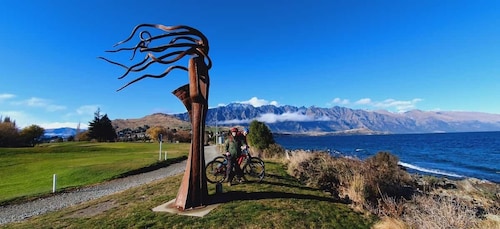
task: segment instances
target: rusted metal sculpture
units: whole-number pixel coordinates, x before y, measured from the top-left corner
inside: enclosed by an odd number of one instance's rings
[[[123,78],[132,72],[139,72],[144,70],[156,63],[163,64],[171,64],[182,59],[186,56],[191,56],[188,63],[188,68],[178,65],[170,66],[161,74],[157,75],[145,74],[131,81],[119,89],[118,91],[136,82],[145,78],[160,78],[165,77],[172,69],[180,69],[188,71],[189,83],[180,87],[172,92],[175,96],[181,100],[188,112],[191,120],[192,130],[191,146],[185,171],[175,202],[175,207],[182,211],[193,208],[202,207],[208,203],[208,191],[205,170],[204,145],[204,138],[206,115],[208,109],[209,79],[208,71],[211,67],[211,61],[208,55],[209,47],[207,38],[199,31],[188,26],[167,26],[156,24],[140,24],[134,28],[130,36],[126,39],[116,44],[115,46],[120,45],[129,41],[138,33],[138,30],[150,28],[157,29],[162,33],[153,36],[151,32],[144,30],[139,33],[139,41],[134,47],[122,48],[106,52],[132,51],[131,61],[137,52],[146,53],[145,58],[138,63],[129,66],[101,57],[108,62],[126,68],[125,72],[119,79]],[[164,39],[168,39],[166,43],[161,44]],[[160,42],[161,43],[151,48],[152,45]]]

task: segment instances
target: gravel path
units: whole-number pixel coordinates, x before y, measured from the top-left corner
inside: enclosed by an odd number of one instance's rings
[[[34,216],[61,209],[73,205],[82,203],[91,200],[116,193],[160,179],[182,173],[185,169],[186,161],[183,161],[158,170],[117,179],[93,186],[62,193],[28,202],[19,204],[2,206],[0,208],[0,225],[8,223],[21,221]],[[205,157],[207,162],[218,156],[218,153],[215,146],[205,146]]]

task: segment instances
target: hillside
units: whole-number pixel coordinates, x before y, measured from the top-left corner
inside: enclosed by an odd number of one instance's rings
[[[141,118],[131,119],[118,119],[112,120],[112,124],[116,129],[118,131],[129,128],[130,129],[135,129],[139,127],[142,127],[146,125],[150,127],[159,126],[163,126],[167,128],[185,129],[190,128],[190,122],[181,120],[171,115],[159,113],[154,114],[145,116]]]

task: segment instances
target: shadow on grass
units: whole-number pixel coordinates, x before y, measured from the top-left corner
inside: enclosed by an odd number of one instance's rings
[[[251,185],[252,183],[259,184],[267,184],[276,186],[280,186],[284,187],[293,188],[310,191],[318,191],[318,189],[304,186],[300,185],[295,185],[291,183],[295,183],[298,181],[294,178],[289,176],[283,176],[274,174],[270,174],[266,173],[264,180],[260,182],[249,182]],[[281,183],[268,181],[269,179],[270,178],[280,180],[284,180],[290,183]],[[268,178],[267,180],[265,179]]]
[[[111,180],[119,178],[122,178],[130,176],[149,172],[153,171],[169,166],[169,165],[181,162],[185,160],[187,160],[187,156],[181,156],[181,157],[170,159],[163,161],[157,162],[146,167],[144,167],[126,172],[118,175],[110,179]]]
[[[234,191],[230,191],[221,194],[217,194],[209,196],[209,204],[216,204],[227,203],[232,201],[243,200],[252,200],[275,199],[302,199],[322,201],[331,202],[339,202],[331,198],[324,197],[312,195],[291,193],[283,192],[274,192],[270,191],[264,192],[254,192]]]

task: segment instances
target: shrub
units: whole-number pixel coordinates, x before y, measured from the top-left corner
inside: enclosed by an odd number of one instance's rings
[[[497,199],[493,198],[492,206],[488,207],[478,206],[475,199],[468,201],[462,200],[457,196],[450,197],[426,195],[417,196],[413,194],[415,187],[413,179],[405,170],[399,167],[397,157],[386,152],[381,152],[364,161],[351,158],[332,157],[326,152],[311,152],[303,151],[292,151],[289,161],[287,160],[288,173],[303,183],[309,186],[331,192],[333,197],[343,199],[347,196],[353,203],[353,208],[365,209],[376,215],[380,216],[383,220],[373,228],[498,228],[500,223],[493,217],[488,218],[489,215],[498,215]],[[442,195],[441,178],[423,177],[422,179],[428,189],[434,189]],[[479,190],[489,190],[495,192],[496,188],[486,185]]]
[[[289,173],[300,181],[310,186],[318,188],[331,193],[334,198],[342,198],[347,196],[358,201],[363,202],[364,196],[364,179],[361,173],[362,162],[360,160],[348,158],[335,158],[324,152],[310,152],[300,151],[298,152],[294,152],[288,164],[288,169]]]
[[[375,204],[377,203],[377,199],[381,198],[383,194],[391,197],[401,197],[410,198],[412,194],[413,188],[412,189],[413,184],[411,176],[406,171],[399,167],[398,163],[399,159],[394,155],[387,152],[379,152],[374,156],[366,159],[364,175],[366,179],[366,196],[367,200]]]
[[[429,196],[425,196],[415,196],[410,203],[406,205],[407,209],[403,217],[404,221],[412,228],[422,228],[426,229],[441,228],[477,228],[478,224],[478,220],[475,215],[477,214],[472,207],[463,202],[458,199],[449,197]]]
[[[277,144],[273,143],[275,144],[271,144],[266,148],[264,149],[262,153],[262,157],[267,158],[279,158],[284,156],[285,154],[285,150],[281,145]]]

